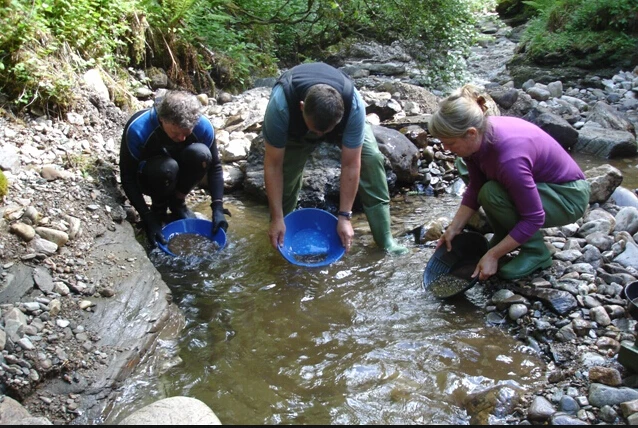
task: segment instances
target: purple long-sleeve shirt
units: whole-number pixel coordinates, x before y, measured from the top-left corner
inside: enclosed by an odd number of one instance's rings
[[[504,187],[513,201],[520,216],[520,220],[510,232],[510,236],[521,244],[525,242],[544,225],[545,215],[536,183],[550,183],[559,184],[584,179],[584,174],[576,163],[559,143],[536,125],[519,118],[503,116],[493,116],[488,118],[491,128],[491,136],[484,137],[479,151],[464,159],[468,168],[470,182],[462,199],[462,204],[474,210],[479,209],[478,194],[485,181],[496,181]]]

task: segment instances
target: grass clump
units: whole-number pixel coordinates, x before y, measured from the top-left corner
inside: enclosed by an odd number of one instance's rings
[[[0,169],[0,200],[1,200],[7,195],[8,191],[8,182],[6,177],[4,173]]]

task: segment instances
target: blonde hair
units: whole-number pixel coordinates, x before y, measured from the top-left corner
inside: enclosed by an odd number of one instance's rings
[[[452,138],[464,136],[469,128],[473,127],[477,129],[482,136],[488,131],[489,124],[487,119],[488,113],[488,109],[485,97],[480,94],[477,87],[470,85],[465,85],[440,102],[438,110],[433,114],[428,124],[428,130],[431,135],[436,138]]]

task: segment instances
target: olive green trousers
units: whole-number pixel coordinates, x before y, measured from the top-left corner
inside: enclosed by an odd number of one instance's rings
[[[379,150],[377,141],[373,134],[370,124],[366,123],[364,130],[364,139],[361,157],[361,168],[358,195],[364,208],[371,207],[381,204],[389,204],[389,193],[384,165],[384,156]],[[294,140],[290,139],[286,145],[283,167],[283,211],[285,216],[296,208],[299,194],[301,190],[303,181],[303,172],[308,159],[317,146],[317,142],[308,139]]]

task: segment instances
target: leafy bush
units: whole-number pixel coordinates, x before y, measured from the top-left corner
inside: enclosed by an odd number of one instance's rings
[[[476,34],[473,15],[477,10],[491,8],[494,0],[351,0],[347,1],[327,0],[4,0],[5,7],[0,10],[0,90],[8,95],[16,108],[37,107],[62,111],[72,108],[79,78],[88,68],[97,67],[113,81],[126,80],[128,67],[141,68],[160,67],[166,70],[173,83],[186,89],[213,92],[218,84],[228,90],[243,90],[257,77],[272,75],[279,68],[326,57],[337,43],[353,39],[374,39],[384,42],[399,41],[410,48],[424,71],[423,84],[450,84],[463,80],[466,67],[464,62],[469,46]],[[117,101],[122,91],[113,89]]]
[[[530,23],[521,40],[527,56],[533,61],[540,64],[571,64],[587,68],[606,67],[604,66],[619,67],[630,66],[638,61],[638,2],[634,0],[539,0],[524,2],[536,9],[538,14]]]
[[[93,65],[99,65],[108,70],[114,70],[127,56],[127,34],[130,27],[126,21],[131,2],[99,0],[14,0],[5,2],[5,6],[0,13],[0,71],[0,88],[10,96],[18,108],[32,105],[45,108],[53,105],[62,110],[70,108],[74,102],[74,87],[78,84],[76,72]]]

